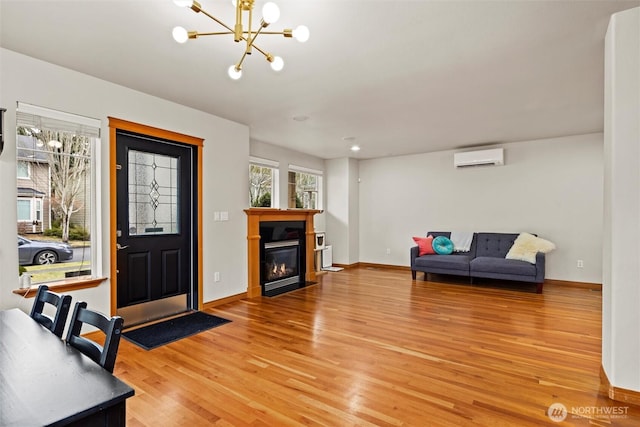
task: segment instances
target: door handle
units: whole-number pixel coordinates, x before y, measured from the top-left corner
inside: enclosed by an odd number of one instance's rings
[[[116,249],[119,250],[125,249],[129,247],[129,245],[121,246],[118,242],[116,245]]]

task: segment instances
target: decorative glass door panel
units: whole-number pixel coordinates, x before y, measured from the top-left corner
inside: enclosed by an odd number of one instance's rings
[[[160,154],[130,150],[128,154],[129,214],[129,235],[170,234],[180,233],[179,223],[178,204],[179,197],[178,190],[178,158]]]

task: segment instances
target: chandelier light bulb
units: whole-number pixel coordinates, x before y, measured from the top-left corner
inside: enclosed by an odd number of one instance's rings
[[[282,58],[278,56],[275,56],[273,60],[270,64],[272,69],[275,71],[280,71],[282,70],[284,66],[284,62]]]
[[[292,34],[294,38],[298,41],[302,43],[306,42],[309,38],[310,34],[308,27],[304,26],[305,25],[301,25],[294,29],[292,33]]]
[[[240,79],[242,75],[242,70],[237,70],[235,65],[231,65],[228,70],[228,74],[231,79],[236,80]]]
[[[193,1],[191,0],[174,0],[174,4],[175,4],[180,7],[191,7],[193,3]]]
[[[264,23],[271,24],[277,22],[280,16],[280,12],[279,8],[274,2],[268,2],[264,4],[262,11]]]
[[[185,43],[188,39],[188,33],[186,29],[182,27],[178,26],[173,29],[172,34],[175,41],[179,43]]]
[[[238,7],[237,6],[237,0],[231,0],[231,2],[234,8]]]

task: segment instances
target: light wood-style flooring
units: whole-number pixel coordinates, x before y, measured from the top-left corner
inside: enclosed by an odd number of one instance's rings
[[[412,281],[410,271],[372,268],[356,268],[320,275],[318,284],[277,297],[237,301],[207,311],[233,322],[148,352],[122,339],[114,374],[135,388],[135,396],[127,401],[127,426],[361,426],[439,426],[640,425],[640,408],[609,400],[600,384],[601,348],[601,293],[598,286],[545,285],[544,294],[536,294],[532,285],[517,286],[487,282],[476,284],[442,282]],[[546,414],[553,403],[563,404],[570,412],[563,423],[554,423]],[[618,418],[607,415],[615,411]]]

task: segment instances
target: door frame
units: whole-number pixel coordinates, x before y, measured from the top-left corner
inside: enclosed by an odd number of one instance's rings
[[[173,141],[192,146],[196,148],[196,188],[197,200],[195,212],[197,217],[192,227],[195,231],[192,236],[196,239],[197,252],[195,277],[197,277],[197,310],[203,310],[203,275],[202,232],[203,221],[202,210],[202,156],[204,139],[128,121],[108,116],[110,132],[110,159],[109,163],[110,187],[110,223],[109,230],[110,252],[110,271],[111,297],[110,308],[112,316],[116,314],[117,308],[117,203],[116,179],[117,171],[116,146],[116,130],[122,130],[157,138]],[[191,294],[195,291],[193,281],[190,286]]]

